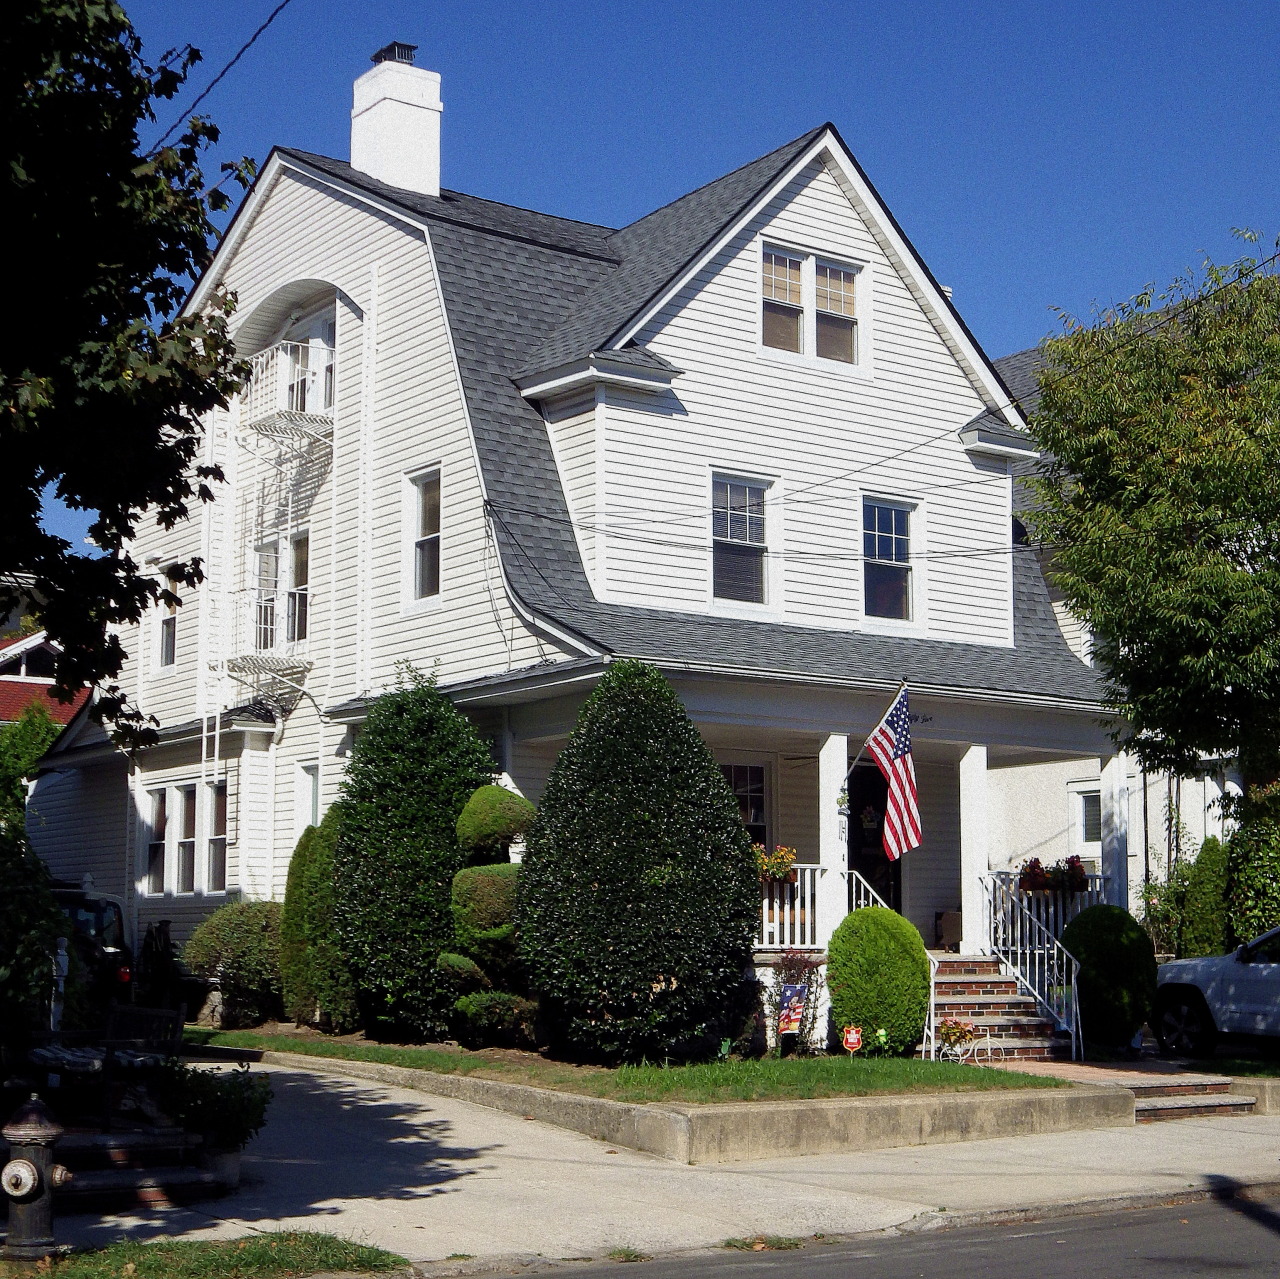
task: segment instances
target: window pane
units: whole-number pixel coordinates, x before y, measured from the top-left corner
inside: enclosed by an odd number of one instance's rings
[[[305,587],[309,584],[309,536],[304,535],[294,539],[292,546],[293,555],[292,572],[292,585],[295,589]]]
[[[192,787],[183,787],[179,792],[181,811],[181,839],[185,840],[194,838],[196,823],[196,789]]]
[[[440,533],[440,477],[436,475],[420,480],[418,484],[420,495],[420,514],[419,537],[426,537]]]
[[[1082,823],[1081,828],[1083,841],[1087,843],[1097,843],[1101,841],[1101,808],[1099,792],[1086,792],[1081,794],[1081,815]]]
[[[868,616],[908,620],[910,616],[909,599],[909,568],[868,560],[864,562],[865,585],[865,611]]]
[[[151,895],[163,894],[164,888],[164,868],[167,825],[167,793],[161,790],[150,793],[151,811],[148,834],[146,884],[146,892]]]
[[[721,765],[725,777],[738,802],[741,818],[749,836],[753,843],[767,843],[767,828],[765,770],[762,765]]]
[[[55,669],[56,659],[54,654],[46,648],[37,648],[27,653],[25,657],[25,673],[28,677],[53,678]]]
[[[224,892],[226,888],[226,838],[215,835],[208,840],[206,891],[212,893]]]
[[[815,271],[816,301],[818,309],[849,317],[854,316],[855,281],[857,273],[836,267],[819,264]]]
[[[159,665],[164,666],[170,666],[176,663],[176,617],[168,616],[161,620]]]
[[[153,841],[148,846],[148,857],[146,891],[149,895],[161,895],[164,890],[164,856],[165,846],[163,842]]]
[[[211,817],[211,834],[215,836],[225,836],[227,832],[228,798],[228,791],[226,783],[219,783],[213,787],[213,797]]]
[[[716,598],[763,603],[765,598],[764,581],[764,547],[719,541],[713,545],[713,593]]]
[[[764,298],[797,306],[801,304],[800,281],[801,260],[769,249],[763,252],[762,289]]]
[[[802,314],[799,309],[767,301],[763,305],[763,342],[765,346],[800,353],[802,349]]]
[[[847,363],[855,363],[855,323],[853,319],[819,312],[816,318],[816,337],[817,353],[819,357]]]
[[[440,545],[439,536],[423,538],[416,545],[416,598],[424,598],[438,595],[440,588]]]

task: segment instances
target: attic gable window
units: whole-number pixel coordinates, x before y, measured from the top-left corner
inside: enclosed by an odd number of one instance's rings
[[[715,598],[752,603],[765,603],[765,566],[766,548],[764,503],[767,486],[762,483],[716,477],[713,482],[712,527],[713,547],[713,594]]]
[[[803,316],[801,278],[802,260],[771,249],[765,249],[763,256],[763,341],[766,346],[798,353],[803,352]]]
[[[840,267],[819,263],[816,266],[816,347],[818,357],[852,363],[856,361],[855,272]]]
[[[762,250],[761,273],[762,305],[761,342],[764,347],[800,355],[812,353],[820,360],[853,365],[859,361],[857,311],[860,269],[828,261],[812,255],[766,246]]]

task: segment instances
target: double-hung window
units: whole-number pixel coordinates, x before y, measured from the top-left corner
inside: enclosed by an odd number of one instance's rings
[[[903,505],[866,497],[863,501],[863,536],[864,610],[867,616],[909,621],[912,615],[910,551],[910,509]]]
[[[439,595],[441,587],[441,477],[439,471],[431,471],[415,479],[413,483],[416,503],[413,549],[413,590],[415,599],[431,598]]]
[[[195,890],[197,800],[197,787],[184,785],[177,790],[179,805],[180,837],[177,843],[177,892],[181,894],[192,894]]]
[[[859,363],[858,335],[859,269],[808,254],[765,245],[762,250],[761,273],[761,340],[764,347],[851,365]]]
[[[752,843],[768,844],[768,827],[766,770],[763,765],[743,764],[721,764],[722,772],[738,804],[741,819]]]
[[[164,604],[165,611],[160,620],[159,641],[159,666],[164,667],[174,666],[176,660],[177,616],[179,605],[171,600]],[[172,595],[176,595],[180,582],[171,574],[166,577],[166,590]]]
[[[309,535],[304,533],[293,537],[291,544],[290,578],[287,607],[287,639],[291,644],[307,639],[309,620]]]
[[[226,891],[228,790],[226,782],[219,782],[210,787],[209,800],[209,819],[207,845],[205,892],[220,893]]]
[[[764,604],[766,597],[766,575],[765,496],[768,488],[763,483],[716,477],[713,482],[712,527],[713,549],[713,596],[718,599]]]
[[[167,792],[161,789],[149,793],[150,811],[148,834],[145,890],[148,895],[158,896],[164,893],[167,828]]]
[[[256,570],[255,631],[255,647],[259,650],[271,650],[276,645],[280,555],[278,543],[272,542],[258,547],[256,553]]]

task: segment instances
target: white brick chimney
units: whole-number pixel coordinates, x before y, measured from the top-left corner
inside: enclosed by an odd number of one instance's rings
[[[425,195],[438,196],[440,191],[440,134],[441,124],[440,75],[412,66],[416,46],[394,42],[373,54],[374,67],[355,80],[351,132],[351,167],[389,185]]]

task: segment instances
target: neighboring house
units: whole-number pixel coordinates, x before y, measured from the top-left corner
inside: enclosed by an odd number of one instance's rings
[[[799,884],[762,904],[761,948],[819,947],[868,884],[934,941],[958,924],[966,953],[989,946],[984,900],[993,874],[1025,856],[1052,768],[1097,788],[1096,892],[1126,902],[1130,877],[1128,777],[1099,724],[1099,680],[1065,640],[1033,552],[1014,545],[1014,467],[1035,457],[1009,390],[832,125],[823,125],[619,230],[527,211],[439,187],[439,77],[413,67],[407,46],[391,46],[356,84],[351,162],[280,148],[272,152],[189,305],[225,288],[238,294],[234,333],[255,374],[239,404],[211,416],[203,459],[223,466],[228,484],[186,524],[142,534],[134,553],[155,569],[200,554],[207,580],[123,635],[128,693],[164,723],[159,746],[127,759],[83,715],[57,745],[33,801],[32,839],[59,876],[83,875],[131,901],[134,929],[164,917],[179,939],[229,894],[281,897],[296,836],[335,799],[355,732],[404,660],[430,671],[492,744],[496,765],[535,802],[583,701],[609,662],[630,655],[656,664],[672,682],[727,774],[753,837],[800,850]],[[847,770],[902,680],[910,683],[925,843],[894,866],[878,850],[885,786],[865,763],[852,771],[850,835],[836,812]]]
[[[42,629],[27,633],[0,634],[0,727],[16,722],[33,702],[42,704],[52,720],[59,725],[66,725],[88,700],[88,691],[79,693],[71,702],[60,701],[51,695],[58,647],[49,640]]]

